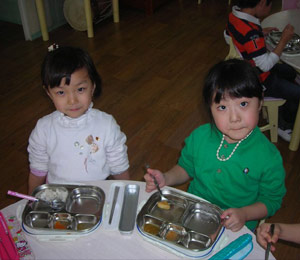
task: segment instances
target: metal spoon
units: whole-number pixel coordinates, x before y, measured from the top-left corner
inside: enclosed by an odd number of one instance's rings
[[[39,201],[48,205],[54,210],[61,210],[65,205],[65,203],[63,201],[55,199],[53,201],[49,201],[38,198],[24,194],[8,190],[7,194],[9,194],[9,195],[25,199],[32,201],[36,201],[35,202]]]
[[[156,176],[151,175],[151,176],[153,179],[156,187],[161,197],[161,201],[169,201],[163,194],[155,177]]]
[[[150,174],[151,178],[152,177],[154,181],[154,183],[161,197],[161,201],[169,201],[163,194],[155,177],[156,176],[154,176]],[[150,168],[149,164],[145,164],[146,171],[148,168]]]

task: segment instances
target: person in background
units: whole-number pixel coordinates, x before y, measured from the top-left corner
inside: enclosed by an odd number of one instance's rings
[[[212,122],[201,126],[194,130],[186,140],[178,162],[174,167],[164,173],[158,170],[148,168],[144,177],[146,181],[146,192],[156,189],[152,176],[156,178],[160,187],[178,185],[191,180],[188,191],[216,205],[225,210],[221,216],[227,229],[238,231],[246,224],[250,230],[255,230],[258,220],[272,215],[280,208],[283,197],[286,191],[284,183],[285,172],[280,154],[276,147],[261,132],[257,125],[263,100],[263,90],[255,69],[247,61],[235,59],[220,62],[211,68],[204,82],[203,95],[205,103],[211,116]]]
[[[48,52],[43,62],[41,73],[43,87],[57,110],[39,119],[30,136],[28,148],[30,167],[28,194],[31,194],[35,187],[45,183],[54,183],[63,184],[99,180],[103,180],[111,175],[116,179],[129,179],[129,165],[125,134],[120,131],[120,127],[112,116],[93,107],[92,98],[101,95],[101,79],[91,58],[87,52],[79,48],[73,47],[57,47]]]
[[[276,29],[275,27],[262,29],[260,20],[267,16],[270,12],[272,4],[272,0],[239,0],[237,6],[233,6],[232,11],[229,16],[225,34],[225,40],[227,35],[231,37],[234,44],[241,54],[242,58],[250,62],[253,66],[257,68],[260,74],[260,80],[266,89],[264,95],[277,98],[282,98],[286,99],[286,103],[280,108],[278,126],[278,135],[286,141],[290,141],[293,127],[298,107],[300,96],[300,86],[296,82],[297,72],[290,66],[286,64],[282,64],[278,63],[280,57],[286,45],[294,34],[294,29],[292,25],[288,24],[284,29],[280,40],[278,44],[272,52],[268,52],[266,46],[264,36]]]
[[[278,240],[279,239],[300,244],[300,224],[291,224],[279,223],[275,223],[275,226],[273,236],[270,235],[270,228],[271,224],[269,223],[263,223],[257,228],[257,232],[256,235],[257,241],[262,247],[266,249],[267,248],[267,244],[271,242],[271,243],[275,244]],[[275,246],[271,244],[271,251],[274,252],[275,250]]]

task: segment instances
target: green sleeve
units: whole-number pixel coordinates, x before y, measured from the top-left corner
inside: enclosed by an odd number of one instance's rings
[[[188,174],[191,178],[193,178],[195,174],[194,159],[194,154],[196,154],[192,151],[196,148],[194,148],[194,144],[196,144],[193,133],[190,136],[185,139],[185,145],[181,152],[181,155],[178,162],[178,165],[182,167]]]
[[[277,210],[281,207],[282,200],[286,192],[285,183],[285,172],[281,156],[278,150],[276,150],[271,158],[266,158],[265,163],[265,170],[261,176],[260,187],[259,192],[258,201],[263,203],[266,205],[268,212],[268,217],[274,215]]]

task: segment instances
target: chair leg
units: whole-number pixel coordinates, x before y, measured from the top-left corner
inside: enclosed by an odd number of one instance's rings
[[[268,116],[267,107],[263,106],[262,109],[262,118],[264,119],[268,119]]]
[[[267,107],[267,110],[270,127],[270,136],[271,142],[276,143],[278,140],[278,107],[270,106],[271,107]]]
[[[276,143],[278,140],[278,115],[279,107],[283,105],[283,104],[287,101],[283,99],[279,99],[265,98],[264,101],[262,112],[264,120],[265,119],[267,119],[268,123],[268,124],[261,127],[260,126],[260,130],[263,132],[267,130],[270,130],[270,138],[271,142]]]

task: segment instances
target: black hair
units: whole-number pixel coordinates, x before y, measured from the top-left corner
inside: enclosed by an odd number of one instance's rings
[[[82,68],[86,68],[89,76],[93,84],[95,85],[94,97],[100,96],[102,88],[102,81],[100,76],[90,56],[87,52],[80,48],[74,47],[60,47],[50,52],[48,52],[43,62],[41,72],[42,83],[45,88],[53,88],[59,86],[62,79],[65,78],[66,80],[66,84],[69,85],[71,78],[71,74],[77,70]]]
[[[241,9],[246,8],[253,8],[258,5],[258,3],[262,0],[238,0],[237,6],[241,8]],[[267,6],[269,6],[269,4],[273,1],[271,0],[267,0],[266,3]]]
[[[204,101],[209,111],[210,116],[212,117],[210,108],[213,103],[220,103],[221,99],[226,95],[235,98],[247,97],[248,98],[257,97],[261,101],[263,98],[263,88],[260,82],[257,69],[248,62],[244,60],[235,59],[231,59],[226,61],[222,61],[213,66],[208,73],[204,81],[203,94]]]

